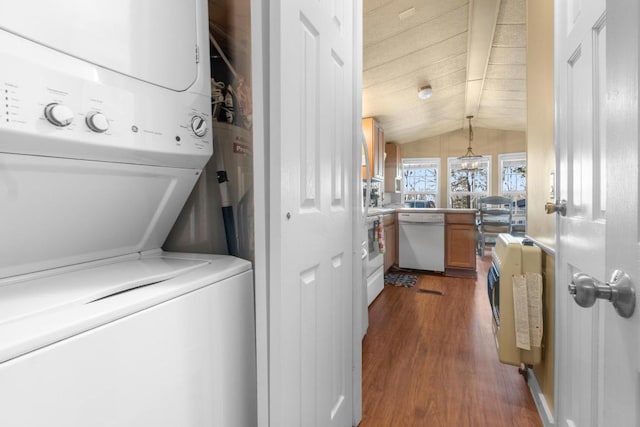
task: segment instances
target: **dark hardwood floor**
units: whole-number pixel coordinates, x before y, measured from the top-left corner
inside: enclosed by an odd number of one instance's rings
[[[486,274],[490,261],[490,256],[478,257],[478,279],[458,279],[426,274],[420,275],[416,287],[410,288],[387,286],[369,308],[369,330],[363,342],[363,420],[360,427],[398,427],[411,426],[458,427],[543,426],[526,383],[515,366],[501,364],[498,360],[492,333],[486,286]],[[441,291],[443,295],[420,292],[420,288]]]

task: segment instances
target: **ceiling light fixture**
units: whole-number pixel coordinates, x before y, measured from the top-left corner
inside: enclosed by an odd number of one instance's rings
[[[475,117],[471,115],[466,117],[469,122],[469,144],[466,151],[465,155],[457,157],[458,160],[462,160],[461,165],[461,170],[471,171],[476,171],[479,167],[479,161],[484,157],[480,155],[476,155],[472,150],[473,132],[471,120]]]
[[[427,99],[431,97],[432,95],[432,86],[428,85],[420,88],[419,87],[418,93],[418,97],[421,99]]]

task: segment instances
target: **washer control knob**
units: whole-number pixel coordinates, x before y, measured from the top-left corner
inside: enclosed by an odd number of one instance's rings
[[[191,123],[191,127],[193,131],[196,136],[201,137],[205,136],[207,132],[207,125],[206,121],[202,116],[196,115],[192,117]]]
[[[45,107],[44,114],[46,119],[53,125],[61,127],[65,127],[69,125],[73,120],[74,114],[72,110],[68,107],[62,104],[56,103],[50,103]]]
[[[86,116],[86,123],[89,128],[93,131],[99,133],[103,133],[109,129],[109,125],[107,117],[103,114],[99,112],[93,111]]]

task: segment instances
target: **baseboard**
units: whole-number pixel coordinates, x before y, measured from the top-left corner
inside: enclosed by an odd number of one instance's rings
[[[550,427],[555,425],[554,417],[548,405],[545,397],[542,392],[534,372],[532,369],[528,369],[528,385],[533,398],[542,421],[545,427]]]

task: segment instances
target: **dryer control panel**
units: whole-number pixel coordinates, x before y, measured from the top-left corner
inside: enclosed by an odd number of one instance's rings
[[[11,137],[4,140],[0,152],[28,154],[139,164],[193,168],[203,168],[212,153],[210,99],[208,93],[180,92],[149,84],[27,41],[0,29],[0,100],[0,131],[8,131]]]

